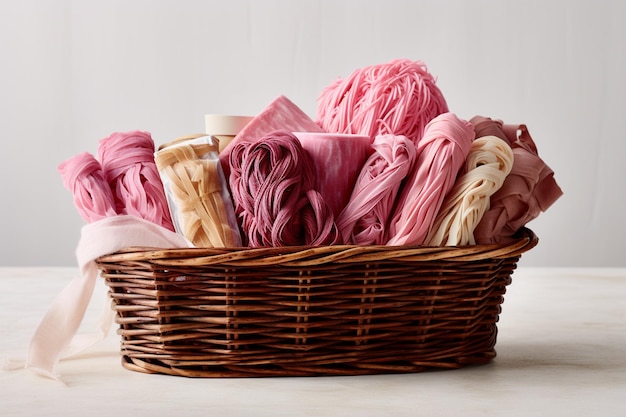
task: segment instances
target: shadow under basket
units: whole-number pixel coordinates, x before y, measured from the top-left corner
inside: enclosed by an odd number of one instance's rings
[[[498,319],[504,294],[521,254],[535,246],[538,240],[530,229],[522,229],[514,241],[500,245],[479,245],[459,247],[387,246],[344,246],[260,248],[254,249],[197,248],[173,249],[129,249],[99,258],[97,263],[113,300],[121,341],[122,363],[125,368],[135,371],[193,377],[238,377],[348,375],[419,372],[434,369],[451,369],[486,363],[494,359]]]

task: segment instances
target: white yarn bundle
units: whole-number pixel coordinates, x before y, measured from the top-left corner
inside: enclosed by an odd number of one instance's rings
[[[511,148],[505,141],[494,136],[486,136],[475,139],[472,143],[463,174],[457,180],[453,188],[446,196],[429,234],[425,241],[425,245],[436,246],[447,246],[472,245],[476,243],[473,232],[490,205],[490,198],[503,184],[513,165],[513,153]]]

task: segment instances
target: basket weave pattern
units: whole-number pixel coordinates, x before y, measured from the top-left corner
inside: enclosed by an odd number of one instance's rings
[[[496,326],[507,285],[522,253],[537,245],[537,237],[525,228],[517,240],[507,245],[480,245],[461,247],[330,246],[245,249],[130,249],[100,258],[98,264],[112,297],[121,336],[122,363],[127,368],[136,371],[193,377],[295,376],[403,373],[487,363],[495,356]]]

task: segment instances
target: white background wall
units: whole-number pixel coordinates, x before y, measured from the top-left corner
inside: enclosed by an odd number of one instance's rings
[[[424,61],[435,76],[452,110],[465,119],[477,114],[528,125],[544,160],[553,168],[565,195],[530,225],[540,238],[540,245],[522,258],[524,266],[626,266],[624,235],[626,153],[624,122],[626,118],[626,2],[619,0],[377,0],[257,0],[184,1],[178,0],[55,0],[0,0],[0,132],[2,147],[0,169],[0,231],[2,238],[0,266],[36,266],[75,265],[74,252],[83,223],[55,168],[62,161],[82,151],[96,152],[98,141],[112,132],[138,129],[150,131],[157,144],[204,129],[204,113],[256,114],[278,95],[285,94],[313,118],[318,94],[331,81],[361,67],[400,58]]]

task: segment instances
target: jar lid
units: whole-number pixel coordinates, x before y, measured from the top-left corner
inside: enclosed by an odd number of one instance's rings
[[[235,136],[254,118],[249,116],[228,115],[216,114],[205,114],[205,129],[207,134],[213,135]]]

